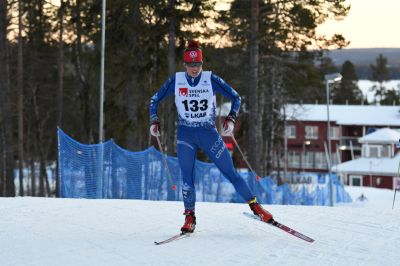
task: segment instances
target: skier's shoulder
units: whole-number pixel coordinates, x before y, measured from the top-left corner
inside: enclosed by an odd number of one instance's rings
[[[210,71],[211,75],[211,79],[212,81],[217,83],[221,85],[223,85],[227,83],[218,75]]]
[[[163,84],[161,89],[164,90],[168,90],[172,89],[170,88],[175,86],[176,75],[174,74],[170,76],[169,76],[167,80]]]
[[[166,83],[171,84],[169,83],[174,83],[176,79],[176,75],[178,72],[174,74],[169,76],[166,82]]]

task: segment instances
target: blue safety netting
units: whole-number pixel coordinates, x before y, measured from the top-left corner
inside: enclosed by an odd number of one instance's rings
[[[170,177],[163,162],[163,154],[153,147],[139,152],[134,152],[121,148],[112,140],[99,144],[88,145],[79,143],[58,129],[59,153],[60,196],[67,198],[114,199],[132,199],[181,201],[181,175],[177,158],[168,156],[166,160],[171,173]],[[256,181],[252,173],[246,172],[241,174],[261,203],[273,204],[330,205],[329,186],[326,178],[321,178],[316,184],[295,186],[286,184],[278,186],[272,178],[264,177],[260,181]],[[197,201],[214,202],[244,202],[235,191],[232,185],[221,173],[214,164],[196,161],[195,174],[196,195]],[[351,198],[334,174],[333,179],[334,202],[351,202]],[[176,190],[171,189],[176,185]]]

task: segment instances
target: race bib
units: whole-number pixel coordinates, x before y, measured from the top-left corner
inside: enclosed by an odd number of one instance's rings
[[[211,84],[211,71],[203,71],[199,82],[197,86],[193,87],[189,85],[186,79],[185,72],[176,72],[175,89],[175,103],[180,117],[190,122],[200,122],[204,121],[209,120],[212,115],[212,109],[215,103],[215,96],[214,96]]]

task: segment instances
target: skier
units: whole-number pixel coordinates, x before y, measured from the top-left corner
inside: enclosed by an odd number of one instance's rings
[[[217,92],[230,99],[232,107],[222,126],[222,136],[230,136],[233,132],[240,107],[241,99],[237,92],[219,77],[210,71],[203,71],[202,66],[203,62],[202,51],[197,41],[190,41],[183,55],[183,62],[187,72],[178,72],[167,80],[151,99],[149,107],[150,115],[150,134],[156,137],[160,136],[159,127],[159,119],[157,113],[158,104],[168,96],[174,93],[178,117],[177,149],[179,165],[181,170],[183,179],[182,190],[184,205],[185,222],[181,229],[182,233],[190,233],[194,231],[196,226],[195,205],[196,197],[194,183],[194,169],[197,149],[202,149],[224,175],[232,183],[236,190],[249,205],[254,214],[258,216],[265,222],[273,222],[272,215],[259,204],[244,180],[234,168],[232,159],[221,137],[218,133],[215,126],[215,109],[216,105],[215,94]]]
[[[368,200],[366,196],[362,193],[357,199],[357,201],[364,202],[362,201],[367,201]]]

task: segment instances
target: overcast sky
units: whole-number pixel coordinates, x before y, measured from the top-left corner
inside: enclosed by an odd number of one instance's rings
[[[400,0],[347,0],[346,2],[351,5],[351,9],[347,17],[341,21],[328,21],[319,27],[317,31],[319,33],[323,33],[330,37],[334,33],[342,33],[345,38],[351,42],[347,48],[362,48],[385,47],[391,47],[400,48]]]

